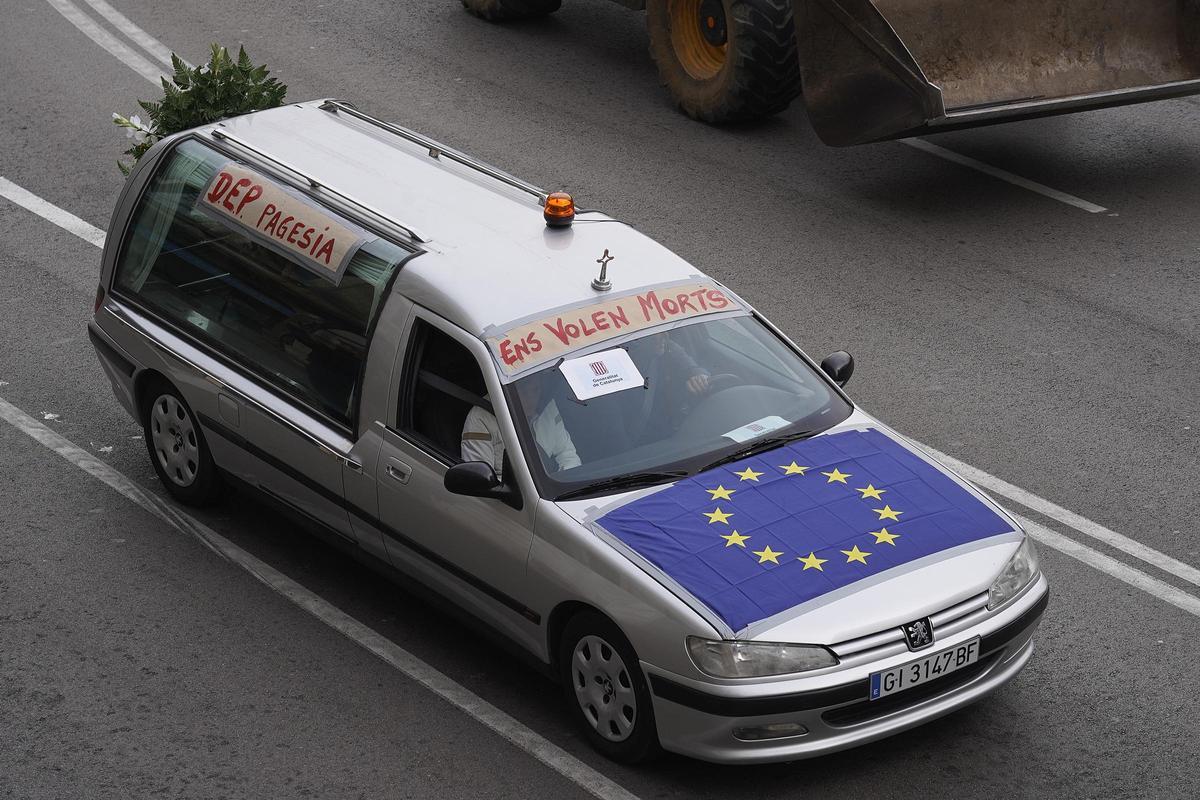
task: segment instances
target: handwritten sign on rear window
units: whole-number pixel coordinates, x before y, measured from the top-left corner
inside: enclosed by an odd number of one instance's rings
[[[359,246],[371,237],[364,231],[339,218],[314,201],[240,164],[230,162],[222,166],[206,187],[197,202],[199,208],[222,219],[231,221],[290,256],[298,263],[336,284]]]
[[[574,350],[664,323],[679,321],[703,315],[740,309],[740,304],[720,287],[708,282],[696,282],[664,287],[657,287],[634,294],[581,306],[542,318],[513,325],[500,334],[487,334],[486,340],[503,372],[511,375]]]

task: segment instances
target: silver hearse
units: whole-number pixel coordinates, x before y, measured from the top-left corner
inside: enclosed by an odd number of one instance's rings
[[[817,365],[736,293],[623,223],[575,205],[410,131],[373,119],[346,103],[322,100],[255,113],[167,138],[143,158],[127,181],[111,222],[90,336],[119,401],[142,423],[151,460],[165,488],[184,504],[210,503],[229,478],[256,488],[397,578],[430,587],[532,655],[561,681],[569,710],[593,744],[608,757],[634,762],[666,749],[717,762],[762,762],[814,756],[897,733],[971,703],[1013,678],[1028,661],[1049,590],[1029,540],[1004,510],[852,403],[842,390],[854,362],[842,352]]]

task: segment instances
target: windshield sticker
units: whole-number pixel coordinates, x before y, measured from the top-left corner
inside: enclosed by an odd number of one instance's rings
[[[736,442],[742,443],[791,424],[780,416],[768,416],[734,429],[722,435]]]
[[[582,306],[568,311],[515,325],[497,335],[487,337],[487,342],[503,372],[510,375],[578,349],[659,324],[679,321],[703,315],[741,309],[741,305],[721,288],[711,283],[697,282],[658,288]]]
[[[563,361],[559,368],[578,400],[583,401],[628,389],[645,387],[645,380],[625,349],[617,348],[606,351]]]
[[[311,271],[337,284],[356,250],[371,237],[364,231],[340,219],[303,195],[279,184],[240,164],[229,162],[216,174],[197,200],[197,208],[226,221],[230,221],[268,243]]]

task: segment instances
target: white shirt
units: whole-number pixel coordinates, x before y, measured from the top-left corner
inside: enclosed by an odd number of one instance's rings
[[[502,478],[502,470],[504,447],[496,418],[493,414],[479,406],[473,406],[465,419],[463,426],[461,446],[461,457],[464,462],[478,461],[490,464],[498,478]]]
[[[490,464],[498,477],[502,478],[504,446],[497,421],[494,415],[481,407],[474,405],[464,421],[461,445],[462,461],[480,461]],[[535,441],[542,451],[553,460],[555,468],[551,471],[556,472],[579,466],[581,462],[563,422],[555,401],[551,400],[533,419],[531,425]]]

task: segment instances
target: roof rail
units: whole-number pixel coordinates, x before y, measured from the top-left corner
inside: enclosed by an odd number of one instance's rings
[[[408,129],[388,123],[363,113],[348,103],[330,99],[321,103],[317,108],[330,113],[342,113],[387,131],[395,135],[426,148],[430,157],[435,159],[444,158],[458,163],[482,173],[507,185],[535,196],[541,205],[545,205],[548,196],[546,192],[538,187],[458,151],[448,148],[437,142]]]
[[[251,153],[274,166],[299,178],[312,189],[334,197],[349,206],[367,214],[387,226],[399,229],[407,237],[422,243],[430,242],[430,238],[422,234],[412,227],[396,220],[375,208],[324,184],[306,173],[279,159],[218,127],[211,130],[214,138],[229,142]]]

